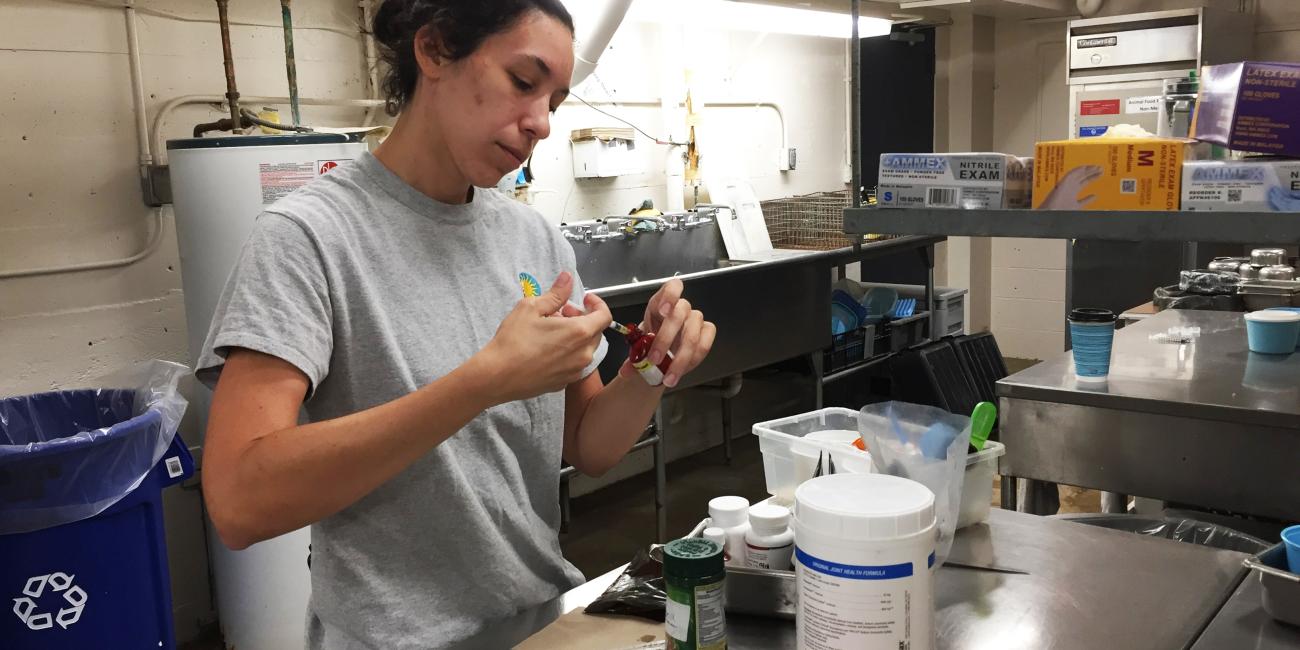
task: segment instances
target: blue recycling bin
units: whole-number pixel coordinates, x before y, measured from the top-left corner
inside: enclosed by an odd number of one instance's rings
[[[157,408],[152,401],[142,402],[134,389],[61,391],[0,400],[0,602],[7,611],[0,612],[0,648],[7,650],[66,650],[87,648],[170,649],[175,647],[169,575],[162,514],[162,490],[193,475],[193,458],[175,430],[184,401],[176,395],[169,407]]]

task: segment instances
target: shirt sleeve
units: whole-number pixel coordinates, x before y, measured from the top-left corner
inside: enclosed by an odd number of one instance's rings
[[[328,374],[333,348],[332,310],[330,292],[322,256],[316,242],[299,223],[283,215],[267,212],[260,216],[222,293],[195,369],[198,380],[213,388],[231,348],[244,348],[280,358],[301,370],[309,379],[308,399]]]

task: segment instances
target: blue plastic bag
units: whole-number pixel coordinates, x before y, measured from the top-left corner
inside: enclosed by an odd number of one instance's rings
[[[190,373],[184,365],[161,361],[139,363],[93,382],[97,388],[75,389],[0,399],[0,535],[29,532],[79,521],[99,514],[135,490],[167,451],[175,435],[187,405],[177,388],[180,378]]]

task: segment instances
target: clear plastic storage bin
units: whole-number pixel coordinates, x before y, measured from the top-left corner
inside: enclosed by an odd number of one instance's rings
[[[957,525],[958,529],[984,521],[990,513],[994,478],[996,472],[999,458],[1007,451],[1002,443],[994,441],[986,441],[984,449],[968,454],[963,482],[961,502]]]
[[[795,487],[816,475],[820,466],[821,473],[870,473],[874,471],[871,454],[844,443],[858,438],[858,411],[844,408],[828,408],[791,417],[754,424],[752,431],[759,438],[768,492],[784,504],[792,503]]]

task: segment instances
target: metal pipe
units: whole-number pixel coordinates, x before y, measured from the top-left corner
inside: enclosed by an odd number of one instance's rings
[[[225,101],[221,95],[183,95],[169,100],[163,104],[155,116],[150,129],[150,140],[161,164],[166,149],[160,139],[162,126],[171,112],[182,105],[205,104],[219,104]],[[342,106],[364,108],[383,106],[383,100],[369,99],[338,99],[300,98],[300,104],[312,106]],[[250,96],[243,99],[249,103],[264,105],[283,105],[291,101],[286,97],[264,96]]]
[[[783,109],[780,104],[768,101],[749,102],[741,101],[728,101],[712,102],[702,106],[701,111],[718,108],[768,108],[776,113],[781,128],[782,146],[782,152],[789,150],[789,133],[786,117]],[[661,107],[665,106],[665,99],[653,100],[591,100],[579,99],[571,94],[561,104],[611,106]],[[685,108],[685,102],[678,102],[676,108]]]
[[[20,278],[109,269],[128,266],[144,259],[156,250],[162,241],[163,221],[161,208],[152,208],[154,226],[150,238],[144,247],[138,252],[128,257],[112,260],[84,263],[62,266],[35,268],[7,271],[0,271],[0,280]]]
[[[850,0],[851,10],[851,50],[850,116],[851,122],[850,130],[851,172],[851,206],[855,208],[861,207],[862,192],[861,115],[861,40],[859,36],[859,7],[858,0]]]
[[[298,126],[302,124],[300,110],[299,97],[293,39],[293,31],[291,7],[291,0],[281,0],[283,31],[285,47],[286,69],[288,83],[293,125]]]
[[[379,84],[377,68],[377,59],[375,43],[373,32],[373,0],[358,0],[362,19],[362,33],[365,55],[365,63],[369,86],[368,93],[370,98],[374,99],[379,97]],[[367,109],[363,126],[370,126],[373,122],[378,108]]]
[[[296,125],[286,125],[261,119],[251,111],[247,109],[241,110],[242,124],[250,124],[284,132],[312,133],[313,129],[309,127]]]
[[[231,122],[236,125],[240,123],[239,100],[239,94],[237,90],[231,45],[228,6],[229,0],[216,0],[218,8],[220,32],[223,52],[223,61],[227,87],[226,98],[228,102]]]
[[[130,67],[132,94],[134,106],[138,152],[142,176],[145,172],[145,168],[154,162],[148,132],[144,86],[134,0],[127,0],[124,10],[128,52],[128,59]]]

